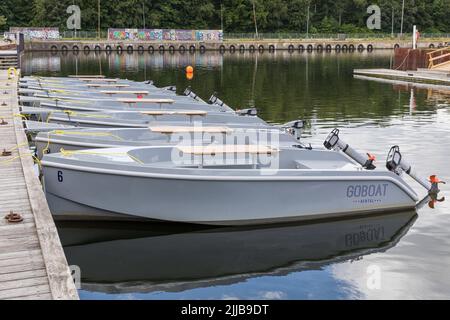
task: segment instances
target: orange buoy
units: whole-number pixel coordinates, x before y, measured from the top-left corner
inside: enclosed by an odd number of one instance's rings
[[[192,80],[194,76],[194,74],[192,73],[186,73],[186,77],[188,80]]]
[[[186,69],[186,73],[193,73],[194,72],[194,68],[191,66],[187,66]]]

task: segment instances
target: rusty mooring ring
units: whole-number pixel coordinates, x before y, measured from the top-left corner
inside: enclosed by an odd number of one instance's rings
[[[23,217],[18,213],[15,213],[12,211],[11,210],[9,214],[5,216],[5,219],[10,223],[18,223],[23,221]]]

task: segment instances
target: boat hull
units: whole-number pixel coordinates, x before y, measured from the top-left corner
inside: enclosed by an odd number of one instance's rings
[[[415,200],[390,176],[364,176],[355,172],[355,176],[335,176],[329,178],[311,175],[304,177],[261,177],[255,180],[246,180],[229,177],[185,178],[175,177],[144,176],[104,173],[75,168],[48,165],[44,163],[45,188],[48,197],[53,200],[49,204],[55,216],[83,216],[83,209],[89,218],[95,217],[95,212],[108,212],[112,219],[115,214],[136,218],[213,225],[249,225],[337,217],[355,214],[407,209],[415,206]],[[70,212],[75,205],[79,212]]]

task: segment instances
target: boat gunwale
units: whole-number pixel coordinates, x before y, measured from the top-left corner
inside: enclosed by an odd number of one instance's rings
[[[41,162],[42,166],[66,169],[77,171],[93,173],[146,178],[180,180],[209,181],[301,181],[368,181],[387,181],[392,183],[398,187],[407,194],[410,198],[416,202],[420,199],[412,189],[410,190],[399,180],[387,175],[361,176],[316,176],[312,175],[308,176],[289,176],[271,175],[269,174],[256,176],[232,175],[223,176],[215,175],[181,174],[167,173],[143,172],[118,169],[107,169],[83,165],[83,166],[71,164],[54,162],[42,159]],[[281,171],[286,173],[293,172],[338,172],[343,170],[337,169],[322,169],[318,170],[306,169],[274,169],[274,171]],[[175,170],[180,169],[185,170],[188,168],[171,168],[171,170]],[[189,170],[206,170],[197,168],[189,168]],[[376,171],[382,173],[389,174],[389,171]]]

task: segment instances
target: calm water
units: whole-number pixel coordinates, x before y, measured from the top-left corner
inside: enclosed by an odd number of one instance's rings
[[[81,299],[341,299],[450,298],[450,201],[438,202],[432,210],[427,203],[416,211],[345,220],[264,228],[205,228],[170,225],[115,223],[60,223],[59,229],[69,263],[80,266],[82,278]],[[359,150],[376,154],[379,166],[383,166],[389,147],[397,143],[410,163],[425,176],[436,173],[442,180],[450,182],[450,88],[425,88],[357,79],[352,76],[352,68],[390,67],[391,52],[355,53],[298,53],[278,52],[273,54],[170,54],[76,55],[28,54],[22,68],[25,74],[54,75],[101,73],[111,77],[122,77],[136,80],[153,79],[158,87],[175,84],[181,93],[188,85],[204,99],[216,91],[225,102],[236,108],[256,106],[264,119],[276,123],[301,118],[308,121],[303,140],[319,147],[331,128],[340,127],[342,138]],[[184,67],[192,64],[196,69],[194,79],[190,81],[185,78]],[[442,195],[449,195],[450,183],[442,186]],[[414,190],[425,195],[420,186],[412,182]],[[327,201],[327,194],[323,194],[323,201]]]

